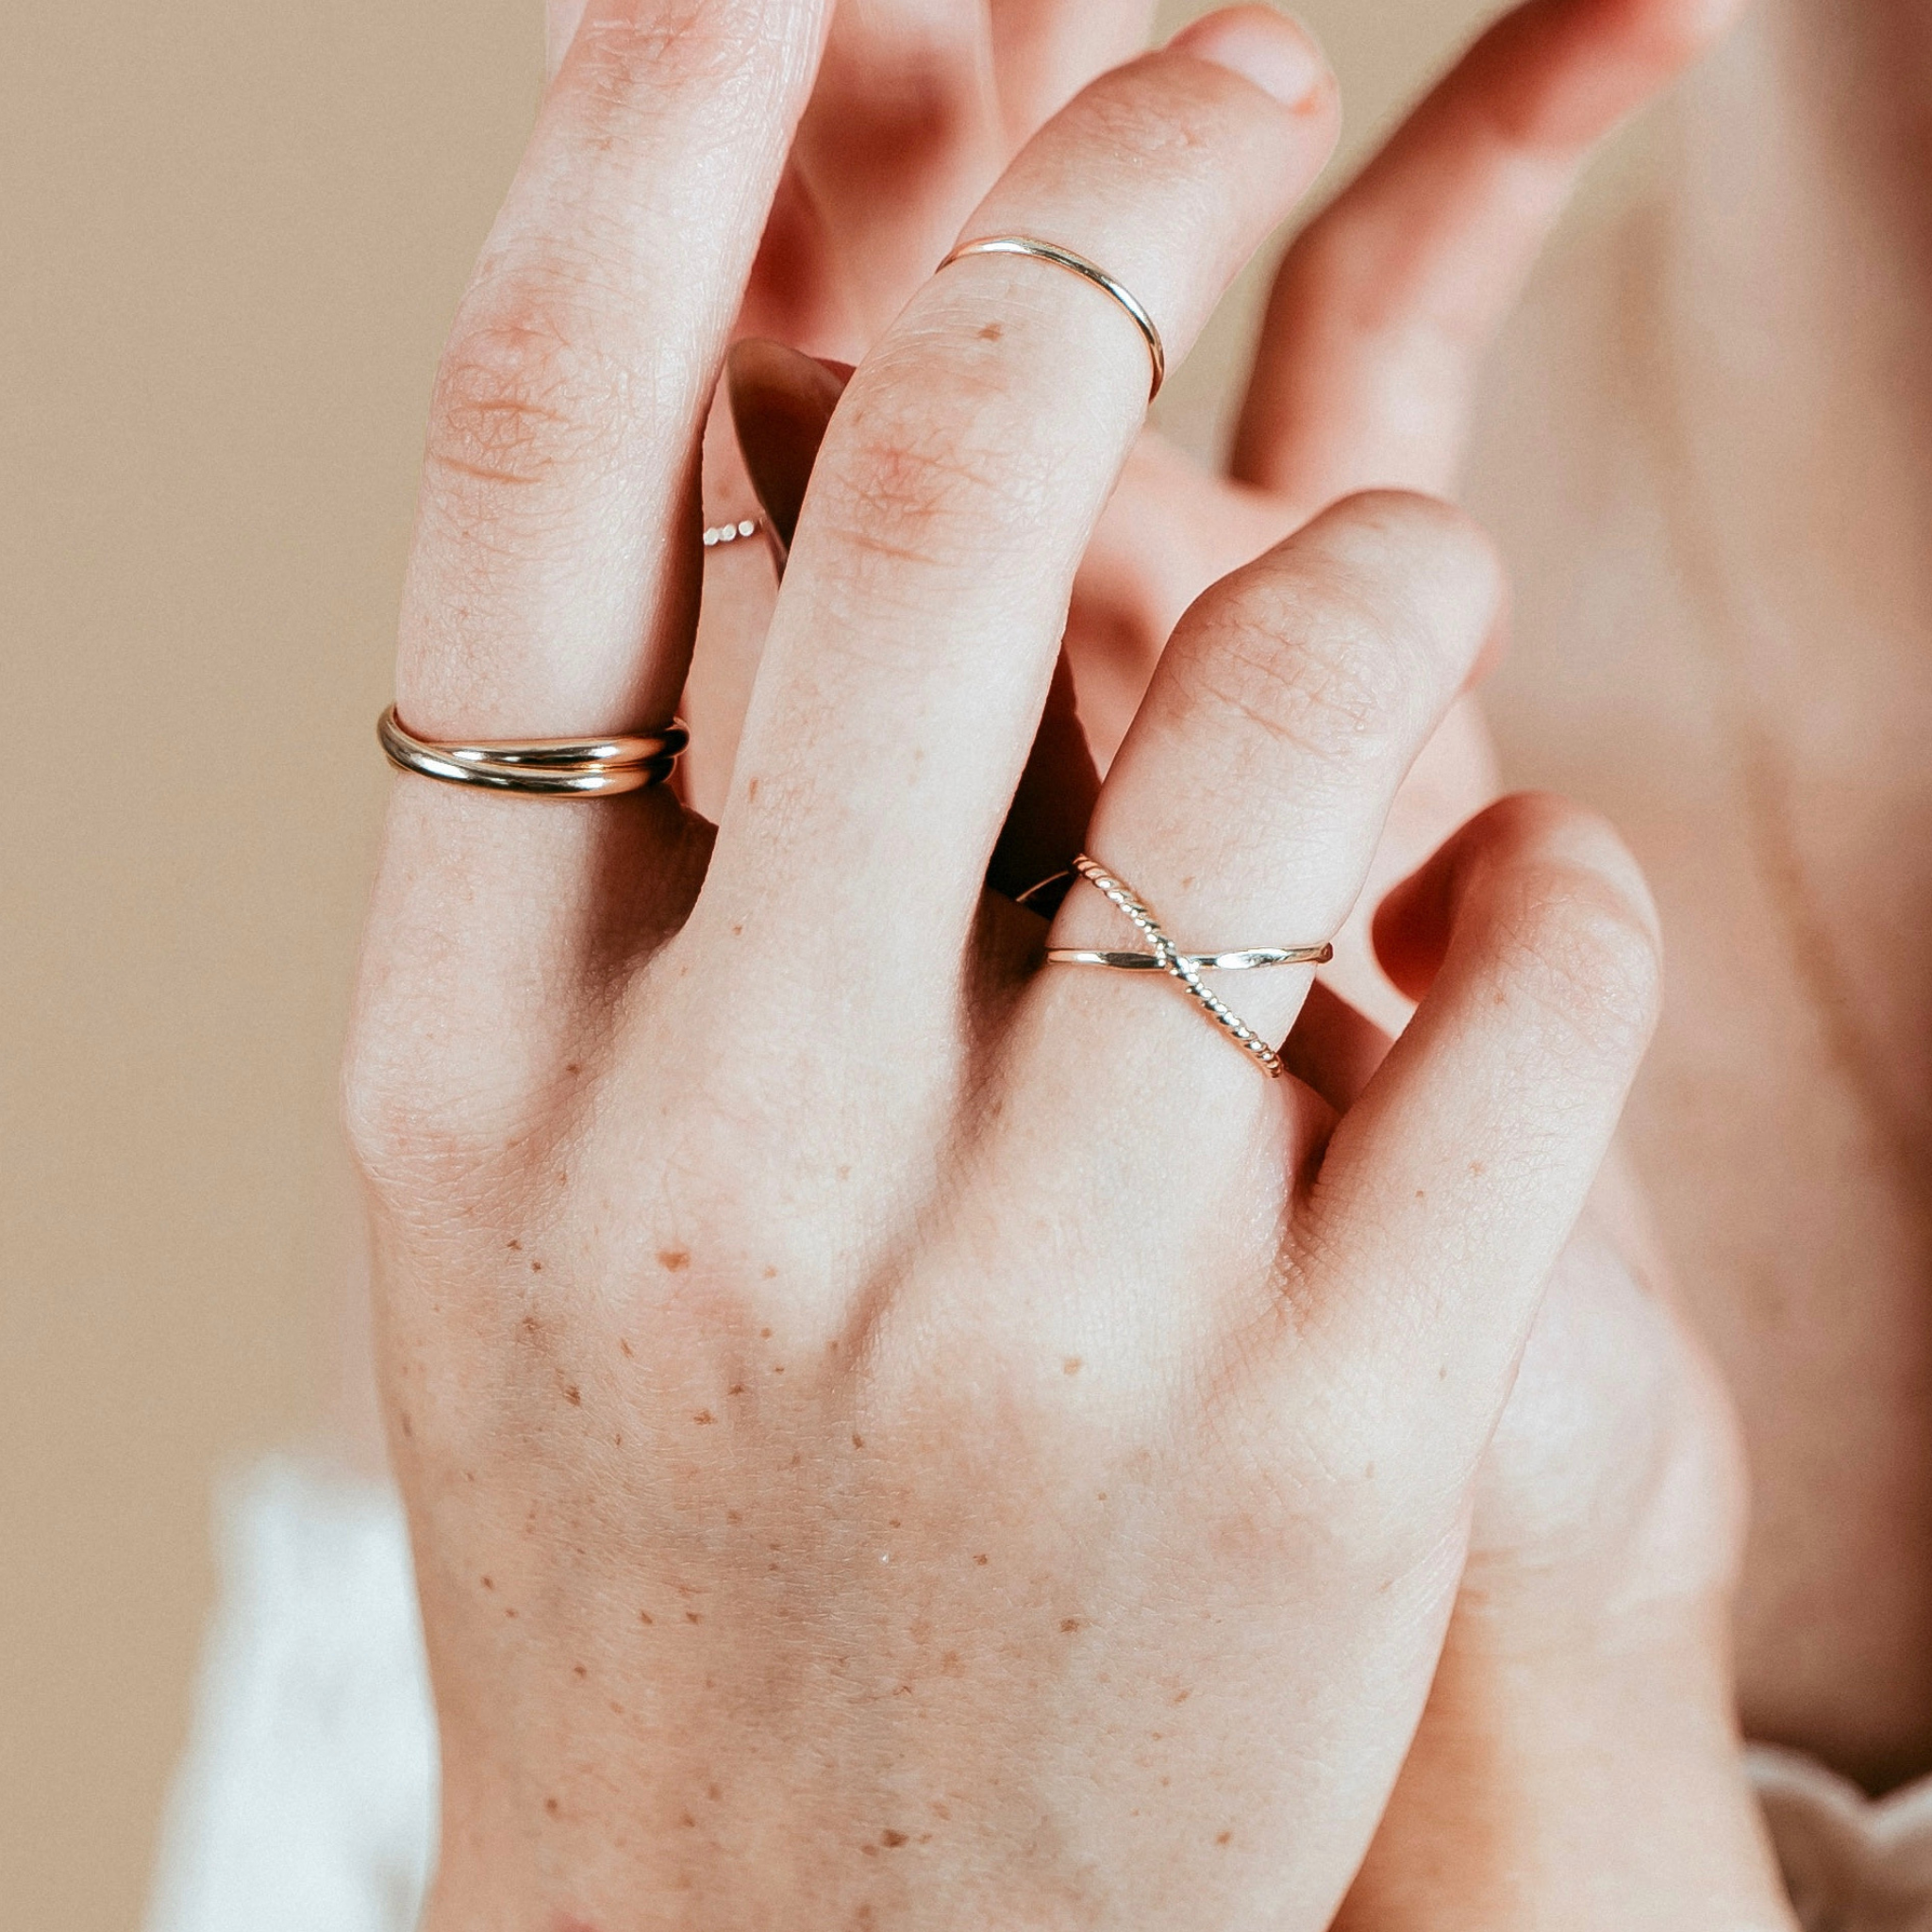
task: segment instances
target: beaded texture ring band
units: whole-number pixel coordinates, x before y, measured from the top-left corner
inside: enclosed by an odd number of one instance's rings
[[[1145,954],[1052,949],[1047,954],[1048,963],[1139,971],[1161,971],[1178,982],[1190,997],[1271,1078],[1280,1078],[1286,1070],[1279,1054],[1240,1018],[1200,979],[1206,970],[1244,970],[1275,965],[1325,963],[1333,958],[1332,943],[1303,947],[1268,947],[1214,955],[1183,955],[1149,908],[1131,889],[1084,853],[1073,859],[1072,871],[1105,895],[1144,936],[1153,951]]]

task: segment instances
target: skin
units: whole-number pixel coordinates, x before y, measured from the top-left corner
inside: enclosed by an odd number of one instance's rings
[[[1932,709],[1924,642],[1932,596],[1921,539],[1926,518],[1923,114],[1929,69],[1921,11],[1874,0],[1830,8],[1775,0],[1688,84],[1657,131],[1653,185],[1580,234],[1504,344],[1469,492],[1519,563],[1515,650],[1486,695],[1510,773],[1588,795],[1627,830],[1659,891],[1671,949],[1664,1024],[1629,1116],[1629,1141],[1686,1306],[1720,1362],[1743,1427],[1752,1493],[1738,1634],[1743,1712],[1754,1735],[1804,1746],[1879,1791],[1932,1766],[1932,1322],[1927,1322],[1925,906],[1929,903],[1923,740]]]
[[[1668,1310],[1668,1272],[1625,1173],[1600,1192],[1588,1234],[1568,1257],[1477,1505],[1475,1554],[1425,1724],[1350,1911],[1349,1924],[1567,1924],[1776,1923],[1782,1918],[1737,1771],[1726,1623],[1743,1523],[1741,1488],[1727,1407],[1700,1350]],[[1478,358],[1591,140],[1707,42],[1724,22],[1712,9],[1592,7],[1526,8],[1483,42],[1292,251],[1278,279],[1236,457],[1266,490],[1219,483],[1145,439],[1082,570],[1069,639],[1088,732],[1109,750],[1108,716],[1137,697],[1165,612],[1208,548],[1292,524],[1308,504],[1366,476],[1441,482],[1457,467]],[[788,538],[843,373],[750,343],[732,365],[739,434],[768,516]],[[1494,785],[1474,712],[1461,706],[1403,791],[1376,860],[1376,877],[1394,879]],[[1015,882],[1040,877],[1077,844],[1094,783],[1090,763],[1058,745],[1054,699],[1002,845],[1032,850]],[[1408,1006],[1378,968],[1360,924],[1328,981],[1362,1009],[1399,1026]],[[713,660],[742,651],[744,570],[717,566],[707,607]],[[1373,1063],[1383,1044],[1321,1003],[1300,1031]],[[737,721],[724,705],[706,735],[728,740]],[[702,648],[692,693],[708,698]]]
[[[375,898],[347,1080],[348,1122],[373,1200],[384,1394],[414,1534],[444,1749],[444,1852],[429,1924],[1327,1924],[1390,1797],[1452,1611],[1480,1473],[1541,1296],[1603,1156],[1651,1019],[1657,949],[1641,882],[1604,826],[1547,798],[1506,802],[1471,822],[1386,914],[1388,963],[1422,1005],[1383,1058],[1328,994],[1277,1084],[1160,988],[1038,966],[1041,924],[980,888],[1052,682],[1063,608],[1145,405],[1144,349],[1104,299],[1035,265],[980,259],[929,281],[862,360],[820,451],[715,832],[661,791],[587,813],[401,784]],[[597,5],[579,27],[457,325],[440,379],[397,679],[403,716],[432,737],[567,734],[670,711],[694,639],[697,441],[824,26],[812,7],[718,3],[662,21],[650,6]],[[1359,899],[1400,782],[1472,674],[1500,609],[1493,556],[1453,512],[1388,492],[1353,497],[1206,592],[1177,626],[1094,803],[1089,837],[1188,935],[1332,930]],[[1093,85],[1027,143],[967,225],[1073,235],[1147,299],[1175,352],[1333,141],[1333,89],[1303,36],[1250,8]],[[1308,996],[1305,974],[1242,990],[1245,1016],[1280,1038]],[[1107,908],[1089,892],[1061,908],[1057,943],[1108,943]]]

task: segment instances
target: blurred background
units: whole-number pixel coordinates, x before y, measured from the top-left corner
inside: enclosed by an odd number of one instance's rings
[[[267,8],[221,0],[81,0],[11,12],[0,93],[0,633],[7,716],[23,754],[5,810],[0,1005],[0,1918],[11,1925],[106,1932],[136,1925],[211,1594],[210,1505],[218,1482],[268,1448],[323,1440],[359,1393],[340,1387],[341,1330],[360,1267],[357,1207],[335,1126],[335,1067],[362,897],[388,780],[371,729],[389,691],[391,641],[429,381],[442,332],[535,109],[542,55],[539,0],[290,0]],[[1343,167],[1492,8],[1475,0],[1307,0],[1302,8],[1336,60],[1350,118]],[[1255,275],[1162,401],[1171,428],[1208,443],[1261,287]],[[1168,5],[1168,27],[1207,7]]]

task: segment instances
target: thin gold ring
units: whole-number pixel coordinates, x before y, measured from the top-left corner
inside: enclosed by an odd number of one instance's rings
[[[658,733],[612,736],[594,740],[549,739],[458,743],[420,739],[402,725],[392,704],[378,719],[377,735],[384,753],[396,768],[441,781],[536,797],[582,798],[618,795],[665,781],[689,741],[688,729],[677,720]]]
[[[1133,320],[1144,339],[1152,365],[1149,403],[1159,393],[1166,374],[1166,353],[1160,333],[1148,310],[1127,288],[1089,258],[1060,245],[1021,235],[1000,235],[971,240],[957,246],[939,266],[941,271],[965,258],[977,255],[1016,255],[1035,258],[1084,278],[1110,296]]]
[[[1332,945],[1258,948],[1231,954],[1190,955],[1181,953],[1153,912],[1124,882],[1083,853],[1073,859],[1072,871],[1105,895],[1141,932],[1154,950],[1147,954],[1052,949],[1047,955],[1049,963],[1099,966],[1126,971],[1161,971],[1177,981],[1196,1005],[1272,1078],[1280,1078],[1286,1070],[1279,1054],[1208,989],[1199,975],[1205,970],[1241,970],[1263,965],[1324,963],[1333,957]]]
[[[1318,965],[1329,962],[1335,955],[1332,944],[1291,948],[1268,947],[1213,954],[1182,954],[1177,956],[1195,971],[1239,971],[1288,965]],[[1054,948],[1044,956],[1049,963],[1104,967],[1125,971],[1168,971],[1166,963],[1158,955],[1147,953]]]

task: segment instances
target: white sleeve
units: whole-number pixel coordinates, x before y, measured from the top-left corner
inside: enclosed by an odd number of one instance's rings
[[[433,1859],[438,1780],[435,1738],[409,1553],[401,1507],[391,1489],[324,1466],[275,1457],[230,1487],[218,1510],[221,1591],[203,1661],[190,1734],[164,1820],[147,1932],[411,1932]]]

